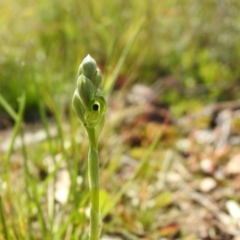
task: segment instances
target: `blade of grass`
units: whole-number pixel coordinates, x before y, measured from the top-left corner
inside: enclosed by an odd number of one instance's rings
[[[8,168],[10,160],[11,155],[13,151],[14,145],[15,140],[20,129],[23,119],[23,115],[26,103],[26,96],[25,91],[20,98],[19,101],[19,111],[16,120],[15,125],[13,130],[13,134],[11,140],[9,148],[7,152],[4,164],[4,178],[7,178],[8,174]]]
[[[43,98],[45,98],[46,102],[48,102],[50,104],[56,123],[58,134],[58,136],[63,155],[67,158],[67,154],[68,155],[64,144],[65,142],[65,136],[63,126],[64,126],[63,121],[63,119],[62,114],[63,110],[60,106],[59,108],[59,103],[56,103],[53,96],[48,92],[43,92]],[[69,172],[71,173],[71,167],[69,161],[67,161],[67,164],[69,168]]]
[[[166,152],[165,156],[162,163],[162,172],[161,170],[162,174],[160,180],[159,187],[160,185],[159,189],[164,189],[165,184],[166,180],[167,174],[171,168],[174,158],[174,152],[170,149],[169,148]]]
[[[76,199],[75,195],[76,193],[75,189],[77,188],[77,179],[79,168],[78,170],[79,160],[78,162],[79,156],[76,149],[79,149],[79,151],[82,147],[82,145],[76,143],[75,134],[76,129],[73,121],[75,117],[75,113],[72,107],[72,102],[71,105],[69,107],[70,110],[69,115],[70,120],[71,144],[71,152],[73,161],[73,165],[72,169],[73,173],[72,175],[70,192],[69,194],[74,196],[73,199]],[[79,202],[78,201],[74,201],[74,206],[78,206]]]
[[[73,213],[62,223],[61,227],[57,233],[56,232],[53,238],[53,240],[63,239],[64,234],[66,233],[67,229],[68,228],[71,223],[72,225],[73,219]]]
[[[78,201],[78,206],[77,206],[73,209],[72,210],[70,214],[69,213],[69,209],[67,209],[58,216],[59,219],[61,219],[60,224],[59,222],[60,227],[56,233],[55,234],[53,240],[64,239],[66,238],[62,237],[65,235],[69,226],[72,225],[72,233],[75,231],[81,231],[81,238],[84,233],[85,228],[85,224],[86,224],[85,220],[79,220],[77,217],[81,208],[86,208],[86,207],[88,204],[90,196],[90,192],[88,191],[81,195],[80,201]],[[63,216],[66,216],[66,212],[67,212],[68,217],[67,219]],[[81,227],[79,229],[79,223],[81,223]],[[65,219],[64,220],[64,221],[61,220]]]
[[[33,77],[33,81],[35,89],[35,92],[38,97],[39,101],[38,102],[38,107],[42,124],[46,133],[48,143],[51,156],[55,166],[57,165],[53,147],[51,135],[50,134],[48,121],[46,113],[45,105],[42,97],[39,90],[40,88],[34,77],[34,72],[36,71],[32,71]],[[53,175],[51,175],[52,185],[53,187],[49,190],[52,192],[49,192],[47,196],[48,201],[47,205],[48,213],[49,224],[50,223],[51,232],[53,232],[54,221],[55,217],[55,201],[54,197],[55,193],[55,185],[56,177],[55,170]],[[48,184],[50,187],[50,180]],[[57,167],[54,169],[58,169]]]
[[[2,105],[2,106],[6,111],[13,119],[15,121],[17,121],[18,115],[16,112],[6,100],[0,93],[0,105]]]
[[[19,192],[11,192],[11,198],[14,199],[14,206],[15,212],[14,223],[11,224],[11,228],[14,233],[15,237],[14,239],[24,240],[28,240],[30,239],[29,237],[30,231],[28,231],[30,228],[29,219],[29,215],[30,214],[26,215],[26,208],[27,210],[29,209],[27,205],[26,207],[26,202],[23,203],[22,200],[24,201],[25,200],[23,195],[22,193],[20,197],[19,194]]]
[[[21,132],[22,148],[22,153],[24,161],[23,168],[24,166],[24,175],[25,185],[27,200],[27,202],[31,202],[32,199],[31,198],[30,188],[28,182],[29,184],[29,179],[28,179],[30,175],[30,171],[28,165],[28,155],[27,148],[25,144],[24,138],[24,134],[23,130],[19,131]],[[25,226],[26,224],[27,228],[25,227],[21,227],[24,229],[25,229],[24,233],[25,237],[26,240],[28,239],[32,239],[31,232],[27,231],[26,232],[26,229],[30,229],[31,227],[28,219],[30,215],[28,206],[27,208],[26,206],[27,212],[27,217],[22,217]]]
[[[51,229],[53,232],[53,228],[55,216],[55,198],[54,200],[55,192],[56,173],[54,170],[54,174],[51,176],[51,180],[48,185],[49,191],[47,195],[48,203],[48,216]],[[49,130],[49,126],[45,110],[44,104],[42,100],[40,100],[38,104],[39,104],[39,109],[41,120],[42,122],[47,135],[47,141],[48,143],[51,156],[54,163],[55,169],[59,169],[57,168],[56,167],[56,160],[53,148],[52,140],[50,134]],[[53,185],[52,186],[52,187],[49,186]]]
[[[63,127],[63,119],[61,115],[61,108],[59,108],[59,104],[56,103],[53,97],[49,92],[45,91],[41,92],[39,91],[40,87],[34,80],[35,90],[39,100],[38,104],[41,120],[43,124],[45,130],[47,134],[47,141],[49,145],[50,153],[54,163],[54,169],[50,172],[48,174],[47,178],[44,183],[44,188],[47,186],[49,190],[47,195],[48,201],[48,216],[50,227],[52,234],[58,229],[58,224],[56,220],[55,222],[56,217],[55,206],[55,191],[56,173],[59,169],[62,164],[62,161],[68,157],[68,154],[65,147],[65,135]],[[54,116],[56,125],[58,130],[58,137],[62,151],[63,157],[61,161],[57,162],[56,159],[56,155],[54,152],[51,135],[50,135],[48,119],[46,113],[45,109],[45,105],[43,99],[49,104]],[[76,181],[77,165],[76,169],[72,167],[70,161],[67,161],[67,167],[69,174],[71,178],[71,182]],[[69,206],[65,204],[62,208],[62,212]],[[49,185],[52,185],[51,189],[49,189]],[[62,226],[63,223],[59,224]],[[69,197],[70,195],[72,193],[69,193]]]
[[[134,172],[130,178],[121,188],[121,189],[114,197],[111,201],[111,203],[106,204],[103,209],[102,214],[103,219],[115,206],[122,196],[130,186],[132,182],[143,168],[149,159],[150,156],[156,147],[163,133],[159,132],[154,139],[152,143],[146,151],[145,155],[142,158],[139,165]]]
[[[34,178],[30,172],[27,165],[27,157],[28,159],[26,147],[24,144],[23,133],[22,134],[22,148],[24,160],[24,164],[26,181],[26,186],[30,189],[32,190],[34,202],[36,207],[38,210],[37,218],[39,219],[40,225],[42,230],[43,236],[47,236],[47,231],[48,231],[43,212],[41,207],[39,193],[38,195],[37,185]],[[6,157],[5,166],[6,171],[5,172],[7,175],[8,165],[9,165],[10,157],[12,153],[15,139],[20,129],[22,123],[24,110],[25,109],[26,101],[26,93],[24,92],[21,97],[19,101],[19,111],[18,116],[13,132],[13,138],[12,136],[10,147]]]
[[[6,222],[4,209],[1,195],[0,197],[0,217],[2,224],[2,232],[5,240],[9,240],[9,235],[7,226]]]
[[[29,183],[28,184],[31,188],[33,192],[33,200],[38,211],[37,212],[37,217],[40,223],[41,229],[43,234],[41,235],[46,236],[47,236],[48,230],[47,225],[45,220],[43,211],[41,207],[40,201],[41,198],[38,193],[37,184],[35,184],[35,181],[31,174],[28,179]]]
[[[122,66],[137,36],[140,31],[142,26],[145,21],[145,17],[144,17],[142,18],[141,18],[136,27],[135,30],[129,40],[122,53],[112,74],[106,79],[106,83],[103,90],[106,96],[110,93],[116,81]]]

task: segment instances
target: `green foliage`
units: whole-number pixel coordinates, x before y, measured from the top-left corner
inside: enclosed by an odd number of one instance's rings
[[[177,1],[170,1],[160,2],[156,0],[144,1],[140,3],[135,0],[127,1],[118,1],[102,0],[98,2],[89,1],[84,3],[73,0],[69,2],[43,1],[37,3],[30,1],[19,4],[5,0],[0,3],[1,19],[0,34],[5,37],[0,39],[0,90],[4,97],[16,108],[17,104],[16,100],[21,94],[23,88],[27,94],[26,108],[34,108],[38,104],[32,81],[38,81],[41,93],[47,91],[55,95],[60,95],[67,101],[66,95],[72,87],[71,81],[75,76],[74,70],[81,58],[88,53],[94,55],[104,71],[107,79],[111,76],[124,48],[131,39],[131,35],[137,28],[142,17],[146,19],[128,54],[124,64],[117,73],[126,76],[128,82],[139,81],[149,83],[164,75],[171,75],[178,79],[188,92],[188,78],[192,79],[195,87],[190,95],[194,97],[198,88],[204,89],[200,92],[205,94],[205,99],[221,99],[239,96],[239,91],[233,88],[236,83],[240,73],[237,64],[240,60],[239,33],[239,16],[238,11],[240,3],[236,1],[227,1],[217,2],[213,0],[200,2],[195,2],[182,1],[180,5]],[[217,82],[219,88],[211,92]],[[229,95],[223,94],[227,88]],[[179,100],[174,97],[171,102]],[[176,98],[181,98],[181,94]],[[109,85],[107,80],[105,84]]]

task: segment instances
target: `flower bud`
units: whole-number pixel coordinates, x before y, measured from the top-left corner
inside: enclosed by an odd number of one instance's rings
[[[100,70],[98,68],[95,74],[92,79],[92,83],[98,88],[99,88],[102,82],[102,75]]]
[[[93,96],[96,91],[96,88],[90,80],[90,79],[86,77],[82,74],[81,74],[78,79],[77,83],[78,93],[85,108],[87,108]]]
[[[85,112],[85,108],[82,103],[79,95],[77,89],[76,89],[73,95],[73,97],[72,101],[73,105],[78,117],[83,124],[85,124],[85,120],[84,116]]]
[[[97,65],[95,60],[89,55],[86,56],[88,57],[85,57],[81,64],[79,68],[79,76],[82,73],[83,74],[90,79],[94,78],[93,77],[96,73],[97,69]]]

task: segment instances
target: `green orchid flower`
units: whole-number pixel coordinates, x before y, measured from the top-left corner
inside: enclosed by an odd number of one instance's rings
[[[88,166],[89,184],[91,192],[91,200],[90,227],[89,240],[98,240],[100,236],[101,229],[101,225],[99,205],[99,169],[98,154],[97,145],[99,137],[104,125],[106,112],[106,101],[99,88],[101,84],[102,80],[102,76],[101,72],[97,67],[95,60],[89,55],[82,61],[79,67],[78,74],[77,86],[74,92],[72,101],[75,111],[79,119],[82,123],[88,135],[90,146],[88,156]]]

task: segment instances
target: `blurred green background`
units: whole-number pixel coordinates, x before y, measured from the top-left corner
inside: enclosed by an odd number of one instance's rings
[[[16,110],[18,104],[17,99],[24,90],[27,96],[27,111],[30,118],[37,117],[39,98],[43,100],[45,106],[50,112],[54,101],[64,108],[70,101],[75,84],[78,65],[88,53],[94,57],[100,66],[106,79],[104,89],[109,93],[115,80],[121,76],[125,80],[119,85],[127,87],[135,82],[151,84],[159,79],[167,84],[169,77],[177,80],[161,93],[161,100],[175,104],[184,99],[194,98],[204,102],[238,98],[240,90],[238,84],[240,73],[239,63],[240,59],[240,26],[239,1],[217,1],[213,0],[193,1],[177,1],[171,0],[161,1],[155,0],[141,1],[133,0],[125,1],[121,0],[79,1],[74,0],[68,1],[42,1],[22,0],[14,1],[1,0],[0,5],[0,93]],[[0,111],[2,116],[5,112],[1,106]]]

